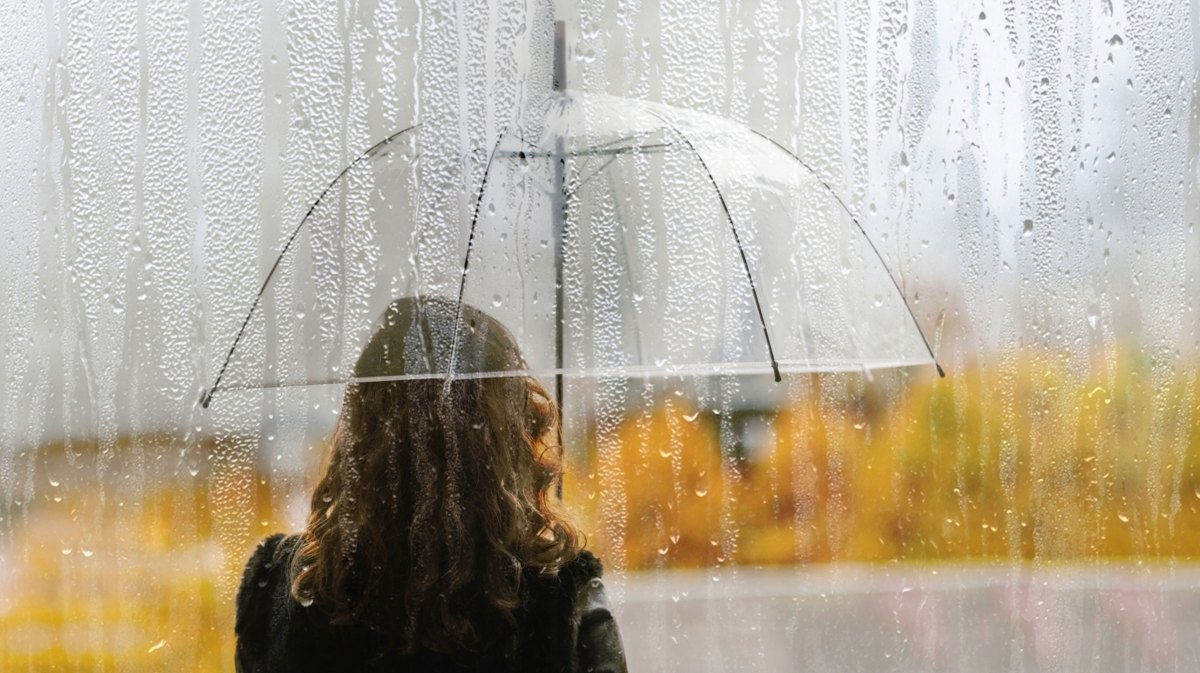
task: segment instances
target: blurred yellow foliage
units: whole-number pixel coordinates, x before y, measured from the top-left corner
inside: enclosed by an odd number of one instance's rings
[[[92,481],[59,488],[54,480],[46,493],[14,510],[12,531],[0,549],[0,578],[12,577],[12,585],[0,585],[0,671],[229,671],[233,660],[233,592],[242,567],[257,539],[218,530],[213,521],[235,511],[256,534],[283,528],[275,514],[278,498],[248,463],[243,469],[213,468],[210,474],[125,486],[119,470],[122,459],[138,454],[148,441],[125,438],[115,450],[113,478],[105,485]],[[44,461],[60,464],[49,472],[77,474],[86,454],[69,456],[77,447],[52,446],[41,448]],[[224,494],[234,492],[239,496],[224,503]]]
[[[567,490],[571,507],[586,523],[594,546],[618,565],[631,569],[704,566],[722,563],[762,565],[837,561],[880,562],[903,560],[1082,560],[1117,557],[1192,559],[1200,557],[1200,383],[1194,368],[1161,373],[1129,351],[1098,359],[1084,378],[1056,358],[1023,354],[960,369],[948,379],[918,378],[903,385],[831,384],[837,377],[814,377],[805,392],[769,415],[771,445],[749,457],[719,451],[720,416],[686,407],[673,398],[623,420],[611,440],[601,440]]]

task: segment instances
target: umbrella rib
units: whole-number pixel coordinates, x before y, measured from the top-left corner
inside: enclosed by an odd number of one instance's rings
[[[764,314],[745,250],[743,246],[734,220],[723,195],[712,173],[703,157],[687,135],[681,132],[677,127],[664,117],[651,110],[646,111],[660,120],[686,144],[701,165],[714,189],[731,228],[732,234],[740,255],[762,328],[775,381],[778,383],[782,380],[778,363],[775,356]]]
[[[498,152],[501,143],[507,134],[507,129],[503,129],[499,135],[495,145],[488,159],[478,192],[471,222],[461,276],[457,301],[455,322],[452,346],[445,387],[447,391],[455,369],[458,351],[464,295],[473,243],[483,198],[493,162]]]
[[[748,128],[749,131],[767,141],[792,158],[815,178],[835,200],[851,220],[867,242],[872,251],[883,266],[897,293],[902,299],[909,315],[933,361],[940,378],[945,378],[945,372],[934,353],[930,343],[898,283],[895,276],[875,244],[857,218],[837,192],[829,183],[824,180],[818,172],[794,152],[772,138],[752,128]]]
[[[225,359],[212,386],[207,390],[202,392],[200,403],[203,408],[208,408],[214,395],[218,388],[232,358],[233,354],[244,335],[251,319],[260,304],[262,298],[282,259],[288,252],[304,226],[328,193],[349,171],[363,161],[373,156],[378,150],[402,135],[416,128],[420,124],[414,124],[390,135],[379,141],[358,156],[338,173],[336,177],[325,187],[287,239],[283,247],[264,280],[226,355]]]
[[[636,145],[614,148],[593,148],[585,150],[566,152],[563,156],[572,157],[585,157],[604,156],[624,154],[648,154],[655,150],[663,150],[670,149],[673,145],[669,143],[659,143],[657,144]],[[523,153],[529,158],[551,158],[557,155],[553,152],[540,151],[536,150],[527,152],[509,150],[499,155],[505,158],[514,158]]]

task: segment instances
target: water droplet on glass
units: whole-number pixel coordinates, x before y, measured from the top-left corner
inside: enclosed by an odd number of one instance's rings
[[[1025,219],[1023,222],[1023,228],[1022,235],[1026,237],[1032,236],[1034,225],[1033,219]]]

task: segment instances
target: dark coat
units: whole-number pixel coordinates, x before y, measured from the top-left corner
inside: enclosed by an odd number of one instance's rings
[[[585,550],[554,578],[529,575],[526,603],[518,611],[518,649],[514,658],[486,651],[455,656],[426,651],[398,656],[386,646],[386,635],[363,625],[331,625],[327,615],[317,606],[302,606],[293,599],[289,590],[291,560],[300,538],[278,534],[263,540],[248,562],[238,594],[236,626],[237,641],[236,664],[238,673],[296,673],[341,671],[495,673],[625,673],[626,667],[619,634],[603,593],[601,563]]]

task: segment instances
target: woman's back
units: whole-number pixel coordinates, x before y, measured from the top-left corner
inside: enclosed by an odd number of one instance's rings
[[[328,614],[315,605],[304,606],[292,599],[287,572],[300,537],[277,534],[264,540],[247,565],[237,601],[237,670],[241,673],[325,673],[331,671],[423,671],[487,673],[588,671],[602,673],[625,671],[624,655],[615,622],[609,611],[599,579],[602,571],[599,561],[586,550],[553,578],[528,576],[526,601],[518,613],[518,648],[512,656],[493,648],[453,655],[424,650],[402,655],[389,646],[387,633],[361,623],[332,625]]]
[[[359,670],[570,671],[625,670],[616,626],[603,600],[599,561],[582,549],[581,537],[557,511],[551,489],[562,478],[558,407],[538,380],[519,374],[526,369],[511,333],[476,308],[430,297],[394,301],[355,365],[356,382],[348,386],[326,469],[314,491],[308,523],[298,536],[267,538],[249,562],[238,599],[238,666],[244,672]],[[437,354],[432,335],[455,334],[457,361],[471,361],[471,371],[513,372],[513,376],[443,379],[424,377]]]

